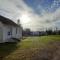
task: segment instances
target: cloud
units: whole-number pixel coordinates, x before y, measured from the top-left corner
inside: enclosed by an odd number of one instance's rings
[[[43,28],[43,29],[46,28],[44,29],[49,28],[53,27],[52,28],[56,27],[54,28],[58,27],[59,29],[59,26],[57,26],[58,22],[60,22],[60,8],[59,8],[54,12],[53,13],[47,12],[43,13],[43,15],[41,16],[33,13],[31,14],[30,15],[31,20],[33,20],[33,23],[32,21],[27,24],[26,26],[24,24],[24,27],[29,27],[32,29],[39,29],[39,30]],[[30,23],[30,24],[29,25],[29,23]]]
[[[36,14],[34,9],[30,7],[23,0],[0,0],[0,14],[3,15],[9,18],[16,22],[18,18],[21,18],[21,16],[27,14],[29,17],[30,18],[30,21],[27,24],[24,24],[22,25],[24,28],[31,28],[32,30],[45,30],[46,28],[51,28],[51,27],[53,28],[53,27],[56,27],[56,26],[59,27],[58,25],[60,25],[60,24],[57,23],[60,22],[60,8],[59,7],[58,8],[56,8],[57,5],[56,5],[56,3],[54,2],[51,4],[51,8],[49,7],[50,10],[48,11],[48,10],[45,10],[45,8],[44,7],[38,4],[38,5],[36,9],[38,10],[38,12],[41,12],[38,15],[37,13]],[[56,10],[54,10],[55,8]],[[51,12],[53,10],[53,12]],[[37,1],[37,0],[36,0]],[[54,0],[55,1],[55,0]],[[60,1],[60,0],[59,0]],[[23,17],[24,18],[24,17]],[[22,20],[21,21],[22,21]]]

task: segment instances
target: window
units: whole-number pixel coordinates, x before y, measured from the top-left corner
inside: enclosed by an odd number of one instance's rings
[[[8,35],[10,35],[10,32],[8,32]]]
[[[12,28],[10,28],[10,33],[12,36]]]
[[[16,35],[17,33],[17,27],[16,29]]]
[[[9,28],[8,35],[12,35],[12,28],[13,27]]]

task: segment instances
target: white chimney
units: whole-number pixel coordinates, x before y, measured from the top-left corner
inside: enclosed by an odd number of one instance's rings
[[[18,18],[17,23],[19,26],[20,24],[20,20]]]

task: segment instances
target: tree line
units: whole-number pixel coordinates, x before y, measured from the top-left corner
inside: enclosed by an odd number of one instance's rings
[[[36,36],[49,35],[60,35],[60,30],[57,30],[57,29],[53,31],[54,30],[50,29],[45,31],[34,31],[36,32],[29,30],[31,29],[25,29],[24,31],[23,29],[22,35],[25,36],[34,36],[32,35]]]

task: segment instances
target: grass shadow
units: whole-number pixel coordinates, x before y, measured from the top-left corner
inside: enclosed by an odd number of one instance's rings
[[[17,45],[19,42],[7,42],[5,43],[0,43],[0,60],[1,60],[5,57],[7,56],[18,48]]]

